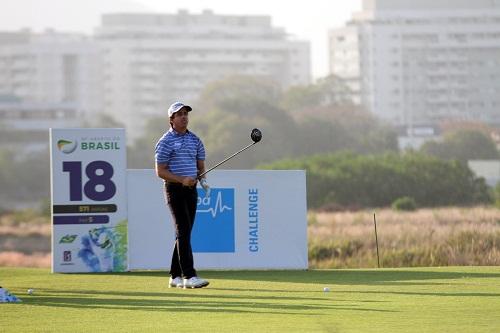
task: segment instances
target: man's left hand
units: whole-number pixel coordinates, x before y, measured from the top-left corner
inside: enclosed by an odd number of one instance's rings
[[[207,182],[205,178],[201,178],[203,179],[200,179],[200,183],[201,187],[205,190],[205,197],[209,197],[210,195],[210,187]]]

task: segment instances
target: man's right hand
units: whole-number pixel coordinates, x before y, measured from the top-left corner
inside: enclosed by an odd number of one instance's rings
[[[182,185],[187,187],[191,187],[196,185],[196,179],[195,179],[191,177],[183,177],[182,181]]]

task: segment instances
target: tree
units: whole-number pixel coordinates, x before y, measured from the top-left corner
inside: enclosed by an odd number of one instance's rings
[[[208,112],[214,110],[223,110],[230,111],[234,113],[241,113],[242,116],[248,116],[248,113],[265,112],[265,109],[260,109],[255,107],[264,107],[269,105],[278,106],[282,96],[281,89],[279,85],[269,79],[257,77],[240,75],[226,77],[222,80],[213,82],[207,85],[203,91],[197,104],[201,106],[203,112]]]
[[[144,134],[136,140],[135,140],[133,144],[127,147],[127,161],[128,168],[142,169],[147,168],[147,169],[154,168],[154,162],[155,146],[157,142],[163,134],[169,127],[168,116],[158,117],[150,118],[146,123]]]
[[[49,155],[48,151],[35,152],[25,156],[19,156],[12,150],[4,149],[0,149],[0,189],[0,208],[4,209],[21,206],[38,202],[44,198],[48,198],[50,193],[49,160]]]
[[[256,78],[243,76],[233,76],[208,85],[197,104],[203,105],[204,111],[194,107],[190,120],[189,128],[203,139],[207,153],[207,167],[216,163],[250,143],[250,131],[257,126],[263,133],[264,143],[250,153],[243,154],[225,164],[223,168],[252,168],[259,163],[294,155],[295,151],[295,136],[297,132],[296,124],[289,114],[277,107],[281,94],[279,87],[270,82]],[[145,134],[134,143],[129,149],[129,166],[136,168],[151,167],[153,162],[154,148],[155,143],[168,127],[167,119],[156,118],[149,120]]]
[[[282,105],[285,109],[293,112],[305,110],[305,109],[319,107],[321,104],[322,97],[322,93],[318,86],[314,85],[309,85],[305,86],[294,86],[289,88],[285,93],[283,97]]]
[[[88,127],[109,128],[122,128],[126,126],[122,123],[118,121],[112,116],[110,114],[100,113],[94,118],[89,119],[85,119],[83,124],[82,127]]]
[[[421,151],[427,154],[446,159],[456,159],[465,164],[468,160],[481,159],[495,159],[499,158],[499,153],[493,140],[481,131],[477,130],[470,130],[466,129],[451,132],[445,135],[442,142],[432,141],[426,143],[421,147]]]
[[[307,109],[293,115],[279,106],[282,97],[280,89],[272,82],[251,77],[233,76],[211,84],[206,88],[197,104],[203,106],[204,112],[195,107],[190,118],[189,128],[203,139],[207,153],[207,166],[213,165],[251,142],[249,136],[253,128],[259,128],[263,134],[263,140],[256,148],[224,164],[224,168],[254,168],[258,163],[270,162],[280,159],[346,150],[364,153],[368,152],[377,153],[389,150],[397,150],[396,134],[378,122],[373,115],[352,105],[336,106],[327,106]],[[156,118],[148,122],[146,133],[129,148],[129,165],[134,168],[151,167],[154,145],[158,139],[168,127],[167,119]]]
[[[333,75],[331,75],[324,78],[319,79],[316,83],[304,86],[294,86],[290,88],[284,93],[281,106],[282,105],[284,109],[294,112],[299,112],[310,109],[315,109],[320,107],[335,106],[346,106],[353,105],[353,102],[351,98],[351,90],[342,79]]]
[[[301,131],[303,138],[299,144],[302,145],[301,151],[307,153],[314,149],[314,153],[324,153],[344,150],[348,150],[360,153],[375,153],[387,151],[397,151],[397,135],[395,131],[382,124],[370,113],[353,105],[348,106],[329,106],[305,110],[301,113],[295,115],[296,122]]]
[[[263,140],[253,151],[241,155],[225,164],[224,168],[252,168],[263,161],[269,162],[279,158],[292,157],[296,152],[297,134],[298,130],[295,123],[289,114],[265,101],[248,99],[244,102],[238,103],[237,99],[233,99],[233,107],[226,109],[228,104],[211,111],[205,115],[192,120],[192,129],[203,138],[207,152],[207,166],[214,164],[250,143],[250,133],[253,128],[259,128],[263,134]]]
[[[404,197],[412,198],[418,206],[429,207],[435,206],[485,204],[490,204],[492,199],[483,178],[475,178],[473,173],[464,165],[456,161],[448,161],[422,154],[410,153],[402,155],[394,153],[379,155],[361,155],[348,152],[328,154],[294,160],[279,161],[259,167],[267,169],[307,169],[307,195],[309,207],[320,207],[333,204],[345,207],[381,207],[391,205],[396,199]]]

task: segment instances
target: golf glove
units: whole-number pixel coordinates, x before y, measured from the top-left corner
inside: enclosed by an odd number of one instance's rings
[[[200,183],[201,187],[205,190],[205,197],[209,197],[210,195],[210,188],[205,178],[201,178],[203,179],[200,179]]]

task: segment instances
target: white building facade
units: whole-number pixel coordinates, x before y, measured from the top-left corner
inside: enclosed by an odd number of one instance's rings
[[[476,120],[500,125],[500,0],[363,0],[363,12],[355,14],[345,27],[329,31],[330,72],[345,80],[351,89],[351,100],[365,107],[376,115],[397,125],[412,126],[438,123],[443,120]]]
[[[11,32],[0,32],[0,147],[14,149],[26,153],[43,150],[48,147],[48,129],[52,127],[78,127],[85,121],[89,121],[101,111],[101,74],[100,55],[98,45],[88,37],[80,34],[71,34],[48,31],[41,33],[34,33],[28,30]]]
[[[66,107],[70,104],[80,112],[85,115],[98,113],[101,109],[101,90],[100,85],[102,81],[99,49],[97,43],[88,37],[80,34],[59,33],[52,31],[47,31],[43,33],[33,33],[29,31],[19,31],[17,32],[0,32],[0,95],[6,96],[10,95],[24,102],[33,104],[40,103],[44,105],[61,103]]]
[[[102,47],[104,83],[104,111],[125,124],[128,129],[128,136],[133,138],[139,135],[144,126],[145,119],[151,116],[165,115],[168,105],[178,100],[194,104],[207,84],[232,75],[250,75],[274,80],[284,88],[294,85],[309,84],[311,79],[310,50],[308,42],[290,40],[283,29],[273,27],[269,16],[236,16],[216,15],[208,9],[199,14],[191,14],[186,11],[180,11],[176,14],[110,14],[102,16],[102,25],[96,31],[96,37]]]

